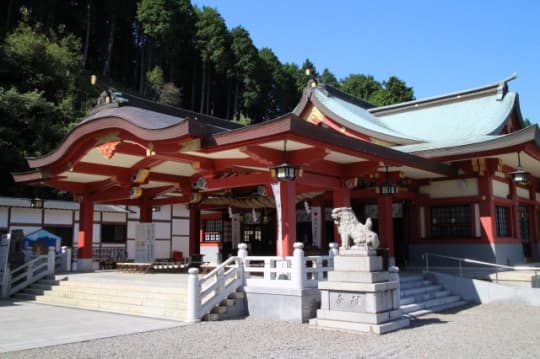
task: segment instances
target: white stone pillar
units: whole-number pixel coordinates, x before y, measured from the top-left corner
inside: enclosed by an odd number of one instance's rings
[[[291,279],[293,287],[299,289],[303,289],[305,282],[305,264],[303,247],[303,243],[299,242],[295,242],[293,245],[294,250],[293,251],[293,256],[291,268]]]
[[[239,269],[241,273],[243,280],[244,286],[245,284],[245,279],[249,277],[249,273],[245,269],[247,265],[246,259],[248,255],[248,246],[247,244],[242,242],[238,244],[238,254],[237,254],[240,259],[240,267]]]
[[[338,244],[336,242],[332,242],[330,243],[329,244],[329,256],[332,257],[339,255]]]
[[[201,291],[199,279],[199,272],[198,268],[190,268],[188,271],[188,292],[187,315],[187,322],[196,322],[200,321],[199,315],[200,311],[200,302],[201,304],[200,291]]]
[[[48,263],[47,261],[48,267],[48,275],[49,277],[53,277],[55,272],[55,259],[56,255],[55,252],[55,248],[54,246],[50,246],[49,248],[48,246],[48,259],[47,257]]]
[[[70,247],[64,246],[62,248],[63,259],[64,263],[62,265],[63,270],[67,272],[71,272],[72,268],[72,251]]]
[[[4,273],[3,271],[2,285],[1,290],[0,297],[5,298],[9,296],[11,278],[9,266],[8,268],[7,264]]]
[[[389,281],[393,281],[397,282],[397,288],[392,291],[393,310],[394,309],[399,309],[400,307],[400,285],[399,272],[399,268],[396,266],[390,266],[388,270],[389,274]]]

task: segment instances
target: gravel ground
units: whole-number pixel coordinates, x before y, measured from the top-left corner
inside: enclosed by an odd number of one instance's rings
[[[442,314],[434,314],[413,320],[410,328],[381,336],[366,334],[355,334],[314,329],[305,324],[251,319],[216,322],[204,322],[192,325],[144,333],[2,354],[3,358],[172,358],[365,358],[540,358],[540,307],[516,305],[481,305]]]

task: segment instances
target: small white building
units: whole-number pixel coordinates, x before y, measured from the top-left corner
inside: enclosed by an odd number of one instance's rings
[[[79,229],[79,203],[74,202],[51,200],[45,200],[37,205],[31,199],[21,198],[0,197],[0,234],[5,234],[15,230],[22,230],[25,236],[41,228],[62,237],[62,246],[77,248],[77,241]],[[132,207],[97,204],[94,209],[93,238],[93,259],[105,265],[111,262],[135,258],[135,228],[139,218],[139,207]],[[154,207],[152,220],[155,230],[154,255],[156,260],[173,258],[173,252],[181,252],[186,256],[189,249],[189,213],[183,204]]]

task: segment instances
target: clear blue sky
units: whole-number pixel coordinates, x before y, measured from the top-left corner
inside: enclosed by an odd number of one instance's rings
[[[540,1],[464,0],[425,1],[415,0],[336,0],[330,1],[306,0],[192,0],[193,5],[215,7],[224,18],[229,29],[241,25],[248,30],[257,48],[270,47],[283,63],[290,62],[300,65],[308,57],[320,72],[327,67],[339,80],[352,73],[369,74],[381,82],[394,74],[414,88],[416,98],[424,98],[494,83],[518,72],[518,78],[509,83],[510,91],[518,91],[523,117],[540,124]]]

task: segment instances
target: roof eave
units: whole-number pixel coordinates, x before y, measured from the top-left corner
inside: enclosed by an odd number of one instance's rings
[[[479,157],[486,155],[494,155],[506,152],[511,149],[524,148],[528,143],[533,143],[540,148],[540,133],[537,124],[512,133],[495,138],[491,140],[471,144],[449,147],[411,152],[409,153],[426,158],[441,160],[453,160],[472,157],[470,156]]]
[[[419,143],[420,141],[415,140],[403,137],[394,136],[371,130],[364,127],[353,124],[349,121],[327,108],[323,103],[318,100],[316,96],[312,96],[311,100],[324,115],[334,120],[343,126],[351,128],[355,131],[366,135],[372,138],[374,138],[388,142],[403,145]]]
[[[428,107],[437,105],[441,103],[446,103],[460,101],[466,98],[482,97],[488,95],[495,94],[500,86],[506,86],[506,83],[518,77],[515,72],[513,75],[501,81],[475,88],[451,93],[437,96],[420,99],[396,104],[384,106],[368,109],[368,111],[379,116],[382,116],[399,112],[408,111],[418,109],[418,107]]]

